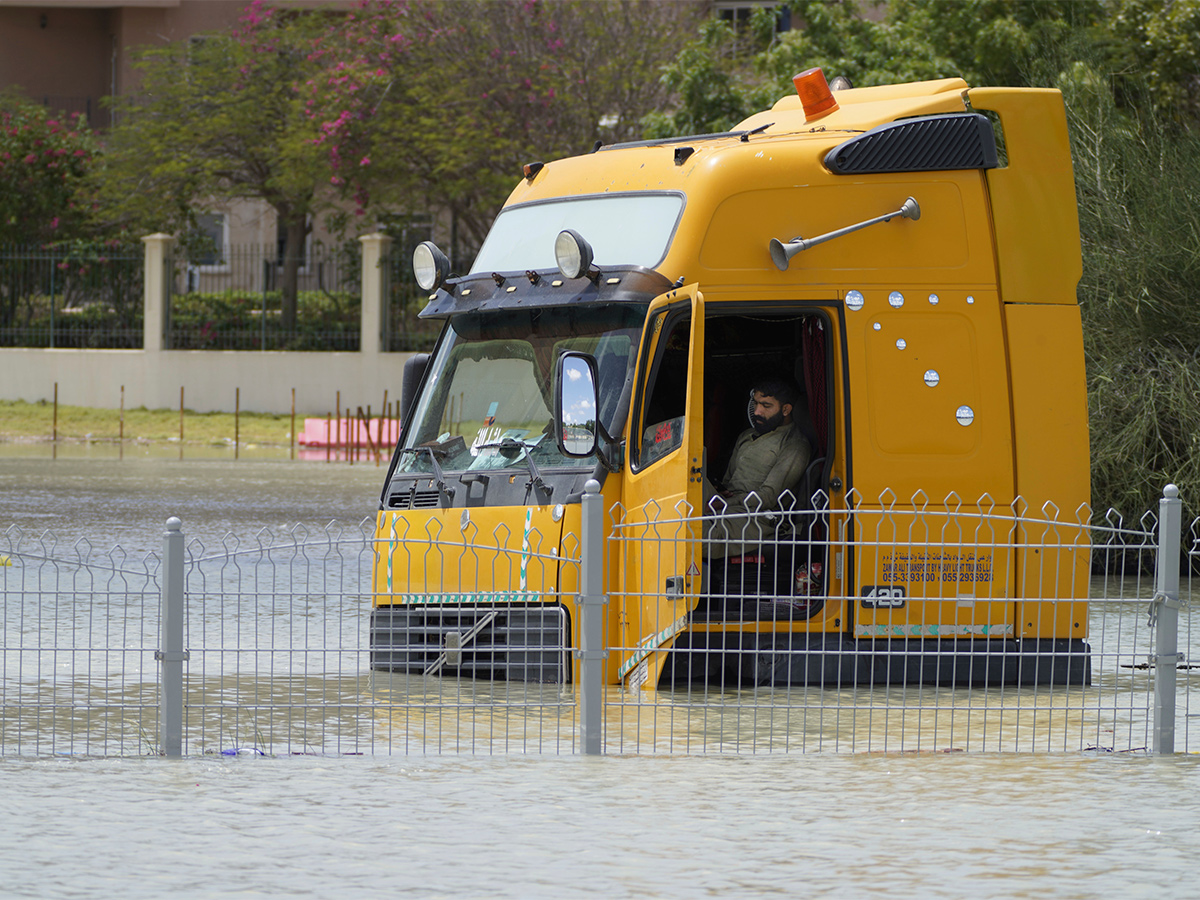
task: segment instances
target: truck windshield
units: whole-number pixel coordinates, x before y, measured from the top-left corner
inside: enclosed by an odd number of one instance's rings
[[[637,193],[582,197],[526,204],[503,209],[496,219],[471,269],[472,273],[482,273],[555,268],[554,246],[557,235],[568,227],[580,233],[593,247],[595,265],[634,265],[653,268],[663,260],[673,238],[684,204],[684,198],[681,194],[641,192]]]
[[[396,471],[433,473],[433,455],[444,472],[457,472],[524,467],[523,457],[512,450],[523,446],[540,468],[592,466],[592,460],[567,458],[559,452],[552,430],[552,418],[555,363],[563,351],[578,350],[593,354],[599,366],[600,419],[611,432],[631,372],[646,311],[644,304],[466,313],[452,318],[432,359],[423,392],[416,403]]]

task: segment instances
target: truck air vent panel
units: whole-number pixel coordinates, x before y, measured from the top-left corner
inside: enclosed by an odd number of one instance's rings
[[[541,683],[564,683],[570,680],[568,660],[568,618],[563,606],[532,602],[526,605],[436,606],[431,605],[381,606],[372,610],[370,645],[371,668],[378,671],[456,675],[487,679]]]
[[[404,489],[393,492],[389,495],[387,504],[390,509],[430,509],[439,507],[439,493],[438,489],[428,490],[421,490]]]
[[[827,154],[824,163],[834,174],[843,175],[996,168],[998,164],[995,137],[991,124],[985,116],[977,113],[966,113],[922,117],[884,124],[840,144]]]

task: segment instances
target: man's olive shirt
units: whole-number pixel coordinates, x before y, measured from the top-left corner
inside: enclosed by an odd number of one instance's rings
[[[754,551],[773,535],[777,525],[765,517],[751,514],[755,512],[778,509],[781,494],[798,486],[811,456],[811,446],[794,423],[787,423],[761,436],[751,428],[741,434],[736,443],[722,488],[735,492],[730,497],[713,497],[706,489],[706,539],[704,555],[711,558],[733,556]],[[790,507],[794,501],[789,500],[786,505]]]
[[[763,435],[759,435],[752,429],[747,429],[738,437],[723,483],[724,489],[734,491],[734,496],[725,499],[731,507],[738,505],[745,509],[778,509],[780,494],[797,487],[803,475],[811,454],[809,443],[794,423],[786,423]],[[746,500],[749,493],[757,494],[757,499]]]

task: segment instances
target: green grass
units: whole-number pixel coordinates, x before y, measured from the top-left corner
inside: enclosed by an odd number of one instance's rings
[[[120,410],[59,405],[57,409],[57,436],[61,441],[117,441],[122,433]],[[55,411],[52,403],[44,401],[34,403],[0,400],[0,441],[31,440],[49,440],[55,432]],[[167,409],[150,410],[141,407],[124,411],[123,437],[129,441],[163,442],[180,437],[180,411]],[[290,445],[291,415],[243,412],[239,415],[236,427],[237,438],[243,443],[286,446]],[[233,440],[235,435],[235,416],[231,413],[199,413],[185,409],[183,415],[183,439],[185,444],[224,444]],[[304,418],[297,416],[297,428],[302,429]]]

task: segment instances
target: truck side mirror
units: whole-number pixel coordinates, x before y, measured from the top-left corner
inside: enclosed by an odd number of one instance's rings
[[[555,431],[558,448],[566,457],[585,458],[595,454],[601,429],[597,421],[599,407],[596,362],[590,354],[569,351],[560,356],[557,366],[555,405]]]
[[[430,353],[418,353],[406,360],[403,366],[399,410],[402,423],[407,426],[410,413],[417,395],[418,389],[428,367],[430,359]]]

